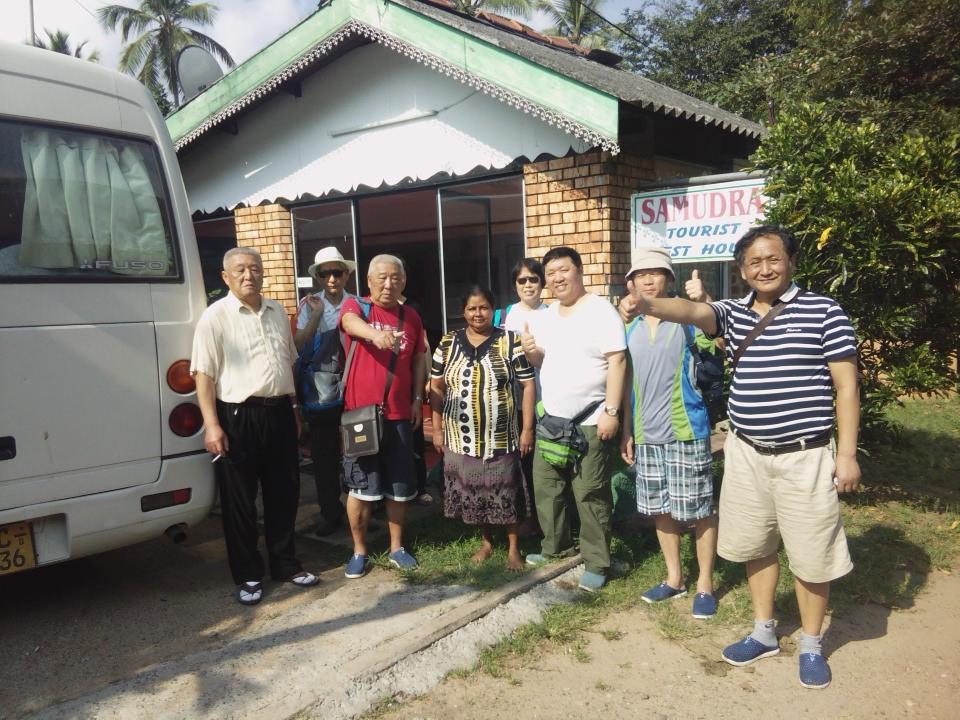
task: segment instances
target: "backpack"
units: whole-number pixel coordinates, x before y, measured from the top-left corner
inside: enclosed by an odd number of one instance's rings
[[[505,328],[506,319],[510,311],[514,305],[512,304],[504,308],[498,308],[494,310],[492,324],[496,328]]]
[[[727,416],[725,412],[726,406],[725,399],[724,366],[723,354],[719,352],[701,353],[696,343],[695,330],[692,326],[684,325],[684,331],[686,335],[687,346],[694,360],[694,377],[701,394],[708,413],[708,417],[711,427]]]
[[[340,406],[342,402],[340,384],[345,358],[341,341],[339,328],[335,327],[315,334],[303,342],[294,365],[294,378],[298,399],[305,412],[316,412]],[[364,302],[357,298],[364,319],[368,318],[370,311],[370,303]]]
[[[717,352],[701,353],[696,343],[695,330],[691,325],[683,325],[686,338],[687,346],[694,360],[694,378],[706,404],[714,403],[723,399],[724,393],[724,364],[722,354]]]

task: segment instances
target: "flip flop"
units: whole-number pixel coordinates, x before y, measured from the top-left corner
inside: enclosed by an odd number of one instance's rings
[[[251,606],[259,603],[262,599],[262,586],[260,582],[247,581],[241,584],[238,588],[237,595],[237,599],[240,604]]]
[[[320,580],[319,577],[307,571],[301,571],[289,577],[287,581],[300,587],[309,587],[318,584]]]

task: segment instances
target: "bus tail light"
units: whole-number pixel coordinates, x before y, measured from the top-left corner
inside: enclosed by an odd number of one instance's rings
[[[166,373],[166,380],[169,387],[175,392],[182,394],[187,394],[191,393],[195,390],[196,386],[194,377],[190,373],[190,360],[182,359],[171,364]]]
[[[191,488],[185,488],[156,494],[148,495],[141,498],[141,508],[142,512],[147,512],[167,507],[185,504],[190,501],[192,494]]]
[[[198,406],[191,403],[182,403],[173,409],[169,417],[169,426],[172,432],[181,437],[189,437],[197,433],[203,427],[203,420],[202,415]]]

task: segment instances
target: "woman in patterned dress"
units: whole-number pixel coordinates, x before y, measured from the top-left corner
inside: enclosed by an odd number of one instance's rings
[[[520,458],[532,451],[534,444],[533,420],[535,399],[534,374],[523,353],[518,334],[492,326],[494,300],[490,290],[474,285],[462,298],[466,328],[445,334],[433,356],[431,375],[431,405],[433,417],[433,445],[444,457],[444,511],[446,516],[479,526],[483,545],[471,558],[476,563],[484,562],[492,553],[491,525],[505,526],[508,541],[508,570],[519,572],[524,568],[518,545],[518,527],[530,514],[530,500],[522,474]],[[523,428],[519,428],[514,396],[514,382],[521,384]]]

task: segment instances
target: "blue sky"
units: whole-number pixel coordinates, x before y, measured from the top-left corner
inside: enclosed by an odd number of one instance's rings
[[[213,26],[204,30],[227,48],[236,61],[241,62],[287,30],[316,9],[316,0],[212,0],[221,8]],[[34,0],[34,14],[36,31],[44,39],[43,28],[67,30],[74,44],[87,39],[86,49],[99,49],[102,64],[115,68],[120,52],[120,38],[118,34],[103,30],[95,19],[96,9],[107,3],[102,0]],[[23,43],[29,35],[29,0],[0,0],[0,40]],[[644,0],[605,0],[599,11],[614,22],[618,22],[624,8],[642,7]],[[536,17],[527,22],[536,29],[542,29],[545,23],[542,17]],[[113,0],[116,4],[137,5],[140,0]]]

